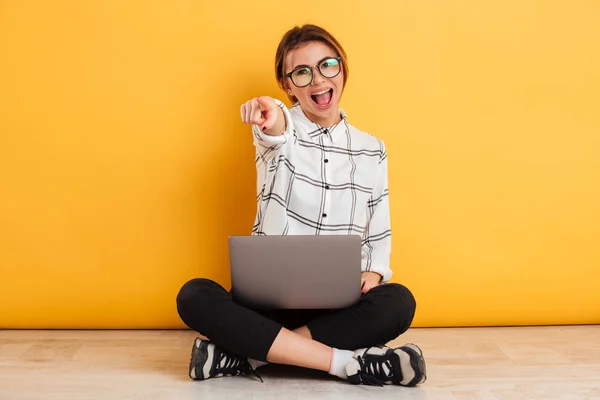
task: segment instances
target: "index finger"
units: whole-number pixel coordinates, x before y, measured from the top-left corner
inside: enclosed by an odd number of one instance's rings
[[[271,104],[266,96],[260,96],[262,97],[257,97],[256,100],[257,101],[259,105],[261,110],[267,110],[271,108]]]

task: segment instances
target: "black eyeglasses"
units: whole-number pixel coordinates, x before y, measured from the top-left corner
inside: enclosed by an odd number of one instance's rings
[[[316,65],[312,67],[303,65],[298,67],[284,76],[289,77],[295,86],[300,88],[305,87],[311,84],[314,78],[313,69],[316,67],[321,75],[326,78],[332,78],[338,75],[341,71],[341,57],[337,57],[333,58],[329,57],[322,60]]]

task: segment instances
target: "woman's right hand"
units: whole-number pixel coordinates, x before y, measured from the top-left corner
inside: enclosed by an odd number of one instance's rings
[[[244,123],[252,125],[256,125],[266,134],[273,136],[282,135],[286,127],[285,118],[281,109],[275,102],[273,98],[266,96],[261,96],[248,101],[241,106],[241,118]]]

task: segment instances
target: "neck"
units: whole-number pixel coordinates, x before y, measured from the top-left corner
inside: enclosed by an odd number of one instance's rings
[[[341,114],[339,109],[334,113],[329,116],[325,117],[320,117],[305,111],[306,117],[312,122],[324,128],[328,128],[340,122],[341,120]]]

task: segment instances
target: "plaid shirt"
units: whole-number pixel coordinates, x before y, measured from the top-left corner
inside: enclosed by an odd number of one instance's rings
[[[289,109],[280,101],[275,101],[282,109],[287,122],[287,129],[282,136],[270,136],[263,133],[258,126],[253,125],[254,143],[256,148],[257,188],[257,213],[252,235],[360,235],[362,239],[362,271],[378,272],[386,283],[393,273],[390,268],[391,236],[388,193],[387,156],[384,143],[375,137],[360,131],[348,123],[345,113],[341,110],[342,121],[327,129],[309,121],[298,104]]]

